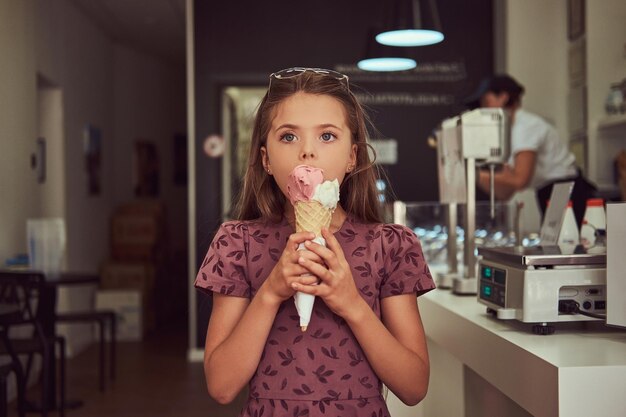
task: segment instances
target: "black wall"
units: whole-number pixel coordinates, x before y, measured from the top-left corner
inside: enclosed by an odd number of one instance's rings
[[[383,24],[387,0],[317,0],[313,2],[300,2],[292,0],[229,2],[225,1],[195,0],[196,116],[196,149],[201,149],[202,141],[208,134],[220,132],[220,94],[223,87],[229,85],[267,85],[268,75],[277,70],[294,66],[322,67],[336,69],[348,74],[353,88],[368,106],[373,120],[380,134],[374,138],[392,138],[398,141],[398,164],[384,165],[397,198],[406,201],[433,201],[438,199],[435,151],[427,146],[426,140],[430,132],[442,119],[459,113],[463,108],[458,102],[472,90],[482,77],[493,72],[493,9],[491,0],[437,0],[445,40],[440,44],[410,49],[409,53],[418,63],[417,69],[401,74],[388,73],[384,74],[365,73],[356,69],[356,62],[364,56],[369,28]],[[197,152],[196,161],[198,262],[202,261],[214,232],[221,222],[221,160],[205,158],[201,152]],[[202,346],[210,308],[208,298],[198,295],[198,346]]]

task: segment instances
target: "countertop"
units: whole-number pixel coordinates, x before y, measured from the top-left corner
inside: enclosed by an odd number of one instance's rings
[[[512,320],[502,321],[486,313],[486,306],[477,302],[476,296],[460,296],[452,294],[449,290],[434,290],[418,299],[424,327],[429,338],[478,374],[527,411],[536,416],[565,416],[569,417],[593,415],[606,416],[626,416],[626,329],[611,328],[600,322],[575,322],[555,324],[556,330],[554,335],[542,336],[533,334],[531,325]]]

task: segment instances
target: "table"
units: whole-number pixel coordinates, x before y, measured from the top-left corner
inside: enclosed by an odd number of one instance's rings
[[[57,298],[58,292],[58,286],[77,285],[99,284],[101,278],[96,274],[69,272],[63,272],[57,279],[51,280],[46,279],[46,284],[44,292],[40,301],[38,312],[43,324],[43,330],[47,336],[56,336],[56,321],[49,319],[56,317]]]
[[[51,280],[46,280],[46,285],[45,290],[46,294],[42,301],[46,302],[40,305],[38,311],[42,320],[44,333],[50,337],[56,337],[56,316],[57,308],[58,288],[62,286],[87,285],[91,284],[96,285],[100,283],[100,277],[96,274],[73,272],[62,272],[58,278]],[[49,394],[48,405],[53,409],[57,409],[56,398],[56,361],[54,358],[49,365],[51,370],[48,385],[50,387]],[[72,409],[82,406],[82,401],[78,400],[66,400],[65,409]],[[52,316],[53,320],[48,319]]]
[[[606,417],[623,415],[626,405],[624,390],[626,383],[626,330],[608,327],[598,322],[561,323],[556,325],[556,334],[548,336],[533,335],[531,325],[513,321],[503,321],[486,314],[486,307],[478,302],[475,296],[457,296],[446,290],[435,290],[419,298],[420,311],[427,336],[434,346],[461,362],[466,370],[462,381],[447,381],[448,386],[460,385],[466,401],[463,405],[466,417],[484,414],[487,402],[494,398],[494,394],[476,389],[477,378],[486,381],[491,390],[497,390],[520,408],[535,416],[562,416],[573,417],[594,415]],[[431,363],[431,376],[439,371],[437,363]],[[429,396],[437,397],[437,393],[429,392]],[[456,393],[450,392],[448,398]]]
[[[97,274],[73,272],[62,272],[60,276],[54,279],[48,279],[44,273],[46,280],[38,301],[37,316],[41,324],[44,335],[52,339],[56,338],[56,316],[58,288],[63,286],[99,284],[101,278]],[[58,409],[56,393],[56,382],[57,378],[56,365],[56,359],[53,354],[48,365],[50,370],[48,379],[49,395],[46,403],[49,410]],[[66,401],[65,408],[75,408],[83,404],[75,399],[71,401]],[[22,269],[11,269],[10,272],[35,272]],[[33,412],[39,408],[37,405],[32,404]]]

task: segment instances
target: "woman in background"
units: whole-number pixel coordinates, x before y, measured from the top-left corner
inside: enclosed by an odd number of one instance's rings
[[[583,177],[580,170],[576,165],[574,156],[567,148],[565,143],[561,141],[555,128],[537,115],[521,108],[521,98],[525,91],[524,87],[509,75],[501,74],[484,79],[473,94],[464,101],[471,108],[483,107],[490,108],[502,108],[507,111],[511,122],[511,155],[507,164],[495,175],[494,182],[496,199],[507,200],[515,193],[531,187],[535,190],[540,209],[544,215],[554,183],[574,181],[574,187],[570,198],[578,225],[581,226],[586,206],[587,199],[594,197],[596,188]],[[489,192],[489,173],[481,171],[477,177],[478,185],[484,192]]]

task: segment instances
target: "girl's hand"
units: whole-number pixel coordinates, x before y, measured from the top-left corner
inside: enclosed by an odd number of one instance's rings
[[[278,304],[283,301],[294,295],[293,283],[299,283],[305,285],[315,284],[318,280],[315,276],[311,275],[309,270],[298,263],[298,259],[302,258],[313,264],[318,264],[323,261],[316,253],[309,251],[297,251],[298,247],[301,243],[308,242],[315,238],[315,234],[311,232],[298,232],[291,235],[288,240],[283,253],[270,274],[264,284],[269,295],[273,297]]]
[[[340,245],[332,233],[326,229],[322,229],[322,235],[326,241],[326,247],[310,241],[305,241],[305,247],[310,251],[318,255],[322,260],[324,264],[313,262],[303,256],[299,256],[298,263],[320,279],[319,285],[312,285],[296,281],[292,282],[292,289],[321,297],[330,309],[336,314],[344,318],[349,314],[351,308],[358,306],[360,302],[364,301],[360,295],[353,278],[351,270]]]

